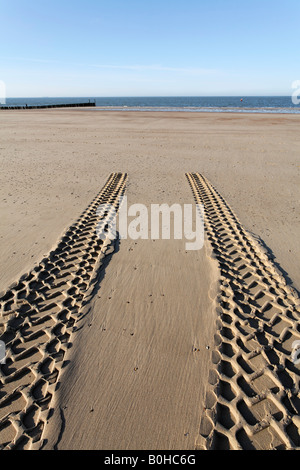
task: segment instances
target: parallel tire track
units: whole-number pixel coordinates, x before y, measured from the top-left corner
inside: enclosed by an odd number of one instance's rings
[[[299,298],[276,269],[261,244],[246,231],[226,202],[212,185],[200,173],[190,173],[186,175],[196,201],[204,206],[206,235],[211,244],[221,272],[219,307],[215,345],[212,355],[212,365],[197,448],[212,449],[248,450],[255,449],[298,449],[300,445],[300,403],[299,388],[300,368],[292,358],[292,345],[295,340],[300,340],[300,309]]]
[[[4,293],[0,294],[0,339],[6,344],[6,364],[0,366],[0,449],[39,449],[42,445],[43,431],[51,413],[51,402],[54,395],[60,373],[64,365],[64,357],[76,328],[76,321],[86,313],[89,301],[92,295],[104,257],[115,249],[109,235],[111,230],[110,223],[119,206],[120,198],[125,192],[127,174],[115,173],[110,176],[103,188],[76,222],[67,230],[55,249],[31,271],[23,276]],[[100,204],[107,204],[107,209],[97,214],[97,209]],[[106,234],[99,239],[98,235],[99,231]]]

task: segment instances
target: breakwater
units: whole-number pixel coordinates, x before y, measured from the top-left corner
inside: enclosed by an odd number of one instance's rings
[[[95,107],[97,102],[93,101],[95,102],[75,103],[68,104],[64,104],[34,105],[27,105],[27,104],[15,106],[0,106],[0,110],[9,110],[30,109],[39,109],[60,108],[81,107]]]

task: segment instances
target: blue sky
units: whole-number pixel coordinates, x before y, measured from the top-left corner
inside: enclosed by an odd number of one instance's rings
[[[0,79],[6,83],[7,97],[76,96],[88,97],[99,96],[177,96],[252,95],[291,95],[292,83],[300,78],[299,54],[300,34],[300,0],[150,0],[54,0],[47,2],[39,0],[0,0]]]

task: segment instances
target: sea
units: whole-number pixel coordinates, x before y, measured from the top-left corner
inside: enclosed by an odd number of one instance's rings
[[[173,111],[196,112],[210,112],[251,113],[300,114],[300,104],[294,104],[291,96],[223,96],[204,97],[198,96],[171,97],[166,97],[64,97],[50,98],[46,97],[38,98],[6,98],[6,106],[27,106],[62,104],[87,103],[95,103],[96,107],[94,109],[99,111],[103,110],[110,111],[118,110],[125,111]]]

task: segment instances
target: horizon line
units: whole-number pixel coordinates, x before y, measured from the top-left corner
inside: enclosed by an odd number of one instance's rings
[[[107,96],[99,95],[90,95],[86,96],[82,95],[73,95],[67,96],[68,95],[43,96],[14,96],[6,97],[6,99],[13,99],[34,98],[32,99],[41,98],[43,99],[48,98],[83,98],[87,99],[106,98],[206,98],[235,97],[241,97],[245,98],[250,97],[290,97],[290,94],[286,95],[282,94],[239,94],[231,95],[233,94],[203,95],[182,95],[177,95],[105,95]]]

